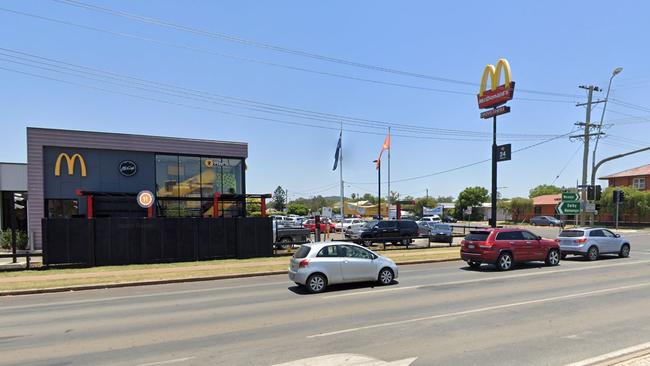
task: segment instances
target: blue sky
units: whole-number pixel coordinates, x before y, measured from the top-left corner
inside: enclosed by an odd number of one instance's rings
[[[383,122],[344,123],[344,170],[346,193],[376,192],[376,172],[372,164],[383,142],[387,123],[397,127],[392,140],[391,175],[393,180],[417,177],[454,168],[489,158],[491,123],[480,119],[475,96],[477,86],[395,74],[315,59],[153,25],[51,1],[9,0],[0,3],[0,59],[2,143],[0,147],[0,161],[26,162],[25,127],[32,126],[240,141],[249,142],[247,189],[249,193],[271,192],[278,184],[289,189],[290,197],[338,194],[338,173],[331,170],[338,134],[338,117],[270,114],[250,105],[221,105],[203,98],[182,97],[98,81],[28,66],[13,51],[205,92],[293,108]],[[625,69],[614,81],[605,121],[609,135],[599,147],[600,158],[650,144],[650,71],[647,44],[649,3],[641,1],[618,2],[602,1],[492,2],[488,9],[485,2],[297,1],[256,2],[250,1],[114,1],[82,0],[90,4],[162,20],[210,32],[216,32],[334,58],[478,84],[484,66],[503,56],[509,60],[517,87],[510,114],[499,118],[499,132],[514,135],[500,137],[498,143],[512,143],[513,151],[571,131],[575,122],[585,120],[585,110],[574,105],[586,99],[580,84],[595,84],[605,89],[612,70],[619,65]],[[505,197],[527,195],[529,188],[542,183],[573,186],[581,173],[581,143],[560,138],[514,154],[512,161],[499,164],[499,189]],[[490,163],[485,163],[447,173],[393,183],[391,189],[404,195],[423,196],[427,187],[430,195],[457,195],[465,186],[490,186]],[[650,152],[608,163],[599,172],[610,173],[649,163]],[[7,9],[115,32],[109,34],[11,13]],[[330,76],[322,73],[372,80],[380,83]],[[285,66],[313,70],[320,73],[292,70]],[[594,120],[600,120],[600,105],[594,111]],[[141,38],[120,36],[116,33],[134,35]]]

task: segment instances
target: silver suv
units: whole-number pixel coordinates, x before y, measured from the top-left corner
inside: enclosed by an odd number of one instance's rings
[[[601,254],[617,254],[623,258],[628,257],[630,252],[630,242],[619,234],[616,234],[605,228],[577,228],[562,231],[556,240],[559,243],[563,259],[567,254],[581,255],[592,261],[597,260]]]

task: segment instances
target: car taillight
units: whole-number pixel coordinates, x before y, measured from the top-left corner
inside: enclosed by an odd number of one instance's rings
[[[585,238],[580,238],[582,239],[577,239],[573,241],[576,243],[586,243],[587,241],[587,239]]]
[[[309,260],[308,259],[304,259],[299,262],[299,268],[306,268],[308,265],[309,264]]]

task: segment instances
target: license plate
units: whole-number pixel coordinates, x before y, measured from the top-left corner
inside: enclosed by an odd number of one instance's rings
[[[469,249],[474,249],[475,247],[475,245],[471,244],[469,245],[468,246]]]

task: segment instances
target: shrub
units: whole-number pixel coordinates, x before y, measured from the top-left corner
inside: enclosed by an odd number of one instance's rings
[[[12,244],[12,235],[11,230],[6,230],[0,233],[0,248],[7,250],[11,250]],[[27,249],[28,241],[28,237],[26,232],[21,230],[16,230],[16,248],[19,250],[23,250]]]

